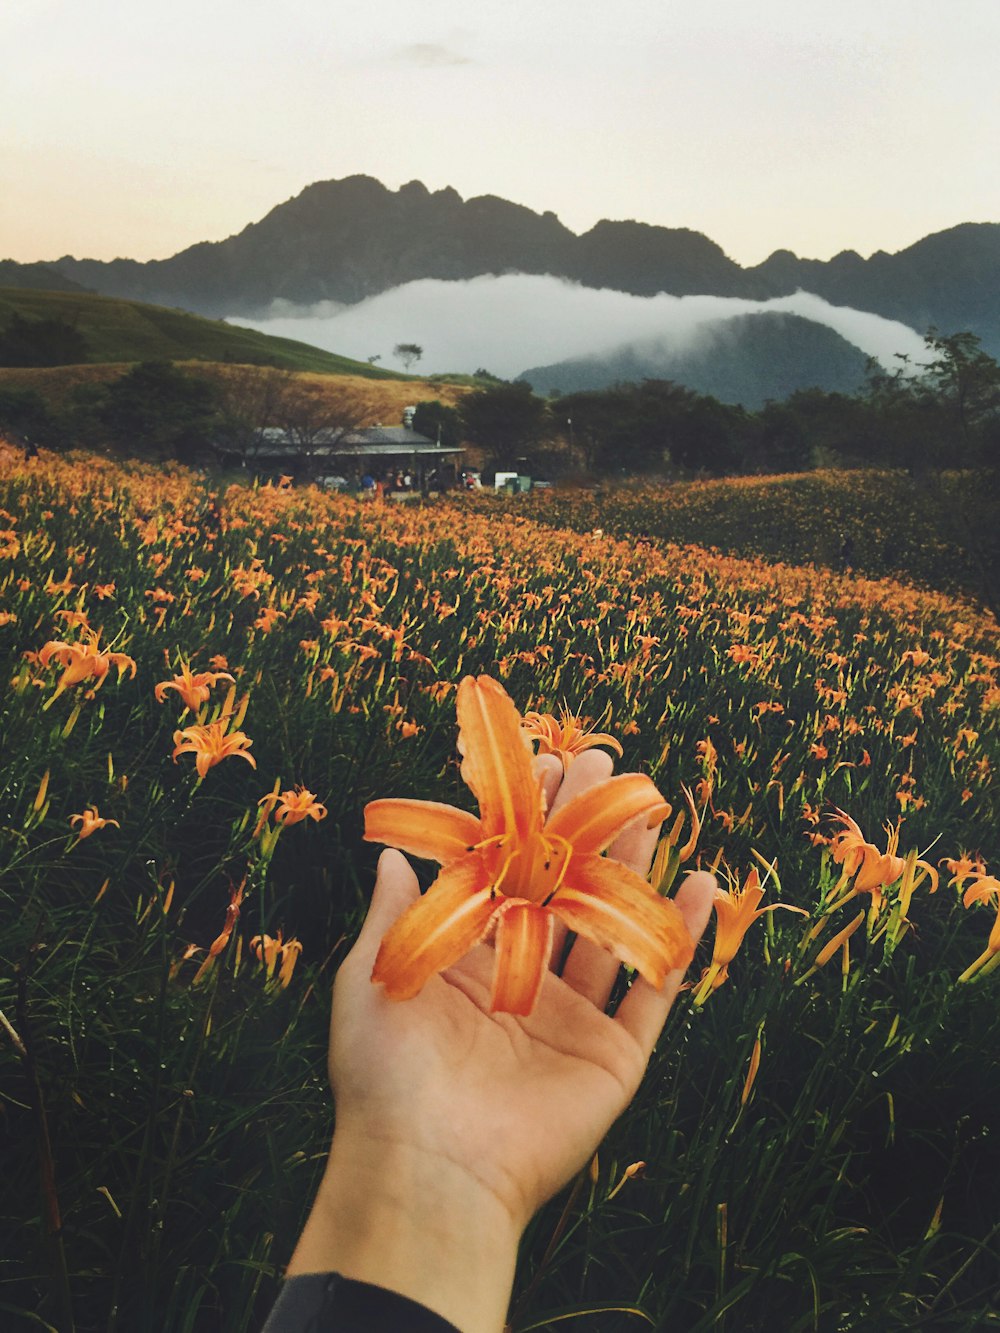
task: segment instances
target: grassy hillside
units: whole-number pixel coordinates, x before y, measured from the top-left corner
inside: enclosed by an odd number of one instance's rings
[[[349,374],[375,380],[405,380],[409,377],[330,353],[295,340],[273,337],[174,309],[134,301],[76,292],[27,290],[0,287],[0,328],[16,313],[27,319],[58,319],[77,327],[89,344],[92,363],[127,362],[156,359],[266,364],[288,369],[328,374]]]
[[[516,512],[551,525],[588,533],[596,528],[623,539],[636,537],[712,548],[735,556],[839,568],[845,539],[850,539],[852,571],[873,578],[892,577],[941,591],[968,594],[995,607],[1000,599],[1000,502],[986,475],[966,471],[915,479],[902,471],[822,470],[795,474],[560,492],[539,492],[499,502]]]

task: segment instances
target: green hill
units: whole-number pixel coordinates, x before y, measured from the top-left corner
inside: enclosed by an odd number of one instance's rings
[[[89,363],[115,363],[154,360],[224,362],[267,365],[294,370],[339,375],[348,374],[373,379],[409,379],[414,378],[337,355],[294,340],[270,336],[175,309],[77,291],[53,291],[0,287],[0,329],[6,326],[15,314],[29,320],[61,320],[77,329],[87,340]]]

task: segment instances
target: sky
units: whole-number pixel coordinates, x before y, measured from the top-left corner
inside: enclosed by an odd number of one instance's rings
[[[702,230],[741,264],[758,263],[778,247],[821,259],[845,249],[894,251],[961,221],[1000,221],[1000,173],[995,168],[1000,127],[1000,0],[528,0],[382,0],[369,7],[337,0],[129,0],[2,0],[0,7],[0,256],[28,262],[62,257],[159,259],[201,240],[223,240],[317,180],[367,173],[393,189],[413,179],[470,197],[490,193],[558,216],[578,233],[605,216]]]

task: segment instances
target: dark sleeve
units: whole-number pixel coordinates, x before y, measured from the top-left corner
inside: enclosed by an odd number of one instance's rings
[[[398,1294],[370,1284],[344,1278],[334,1272],[296,1276],[286,1280],[262,1333],[459,1333],[455,1326],[424,1307]]]

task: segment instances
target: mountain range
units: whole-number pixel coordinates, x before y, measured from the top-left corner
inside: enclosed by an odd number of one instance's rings
[[[701,232],[628,221],[603,220],[581,235],[574,234],[551,212],[539,213],[490,194],[465,200],[451,187],[431,192],[417,180],[392,191],[373,178],[358,175],[314,184],[225,241],[198,243],[165,260],[94,260],[65,256],[44,266],[69,282],[105,294],[182,307],[202,314],[260,317],[278,300],[304,306],[323,301],[351,304],[422,277],[454,280],[499,273],[551,274],[591,287],[605,287],[632,294],[717,295],[763,300],[807,290],[831,302],[899,320],[922,333],[932,324],[944,332],[972,331],[993,355],[1000,353],[1000,223],[964,223],[927,237],[894,254],[880,251],[867,258],[848,250],[827,261],[804,259],[780,249],[759,265],[743,268]],[[17,285],[12,269],[33,270],[31,286],[40,280],[39,265],[13,266],[6,262],[2,281]]]

